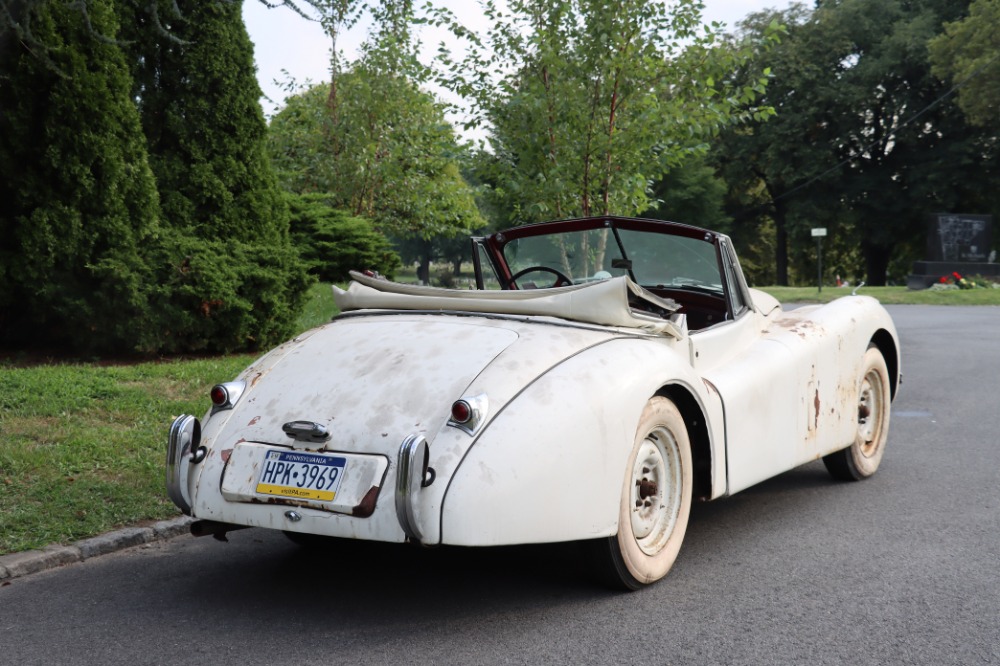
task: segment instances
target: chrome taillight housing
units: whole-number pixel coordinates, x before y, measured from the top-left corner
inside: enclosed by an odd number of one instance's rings
[[[236,402],[240,399],[246,388],[246,382],[242,380],[238,380],[215,385],[210,391],[210,397],[212,404],[211,414],[228,409],[232,409]]]
[[[471,435],[477,431],[487,415],[489,402],[485,394],[461,398],[452,404],[451,411],[447,424],[462,430]]]

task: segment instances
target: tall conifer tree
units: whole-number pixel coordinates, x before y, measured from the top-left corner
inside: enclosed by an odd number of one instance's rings
[[[110,0],[91,0],[86,16],[70,3],[48,2],[26,11],[36,43],[30,49],[23,40],[4,40],[0,46],[0,341],[8,345],[36,344],[86,351],[128,351],[157,348],[155,317],[149,310],[148,297],[153,282],[148,253],[157,237],[158,202],[135,107],[130,98],[130,79],[126,59],[112,39],[118,28]]]
[[[241,3],[196,0],[160,1],[155,19],[148,4],[121,6],[131,54],[136,97],[161,200],[168,244],[163,289],[165,308],[172,313],[171,349],[237,349],[271,344],[289,333],[307,286],[306,275],[289,241],[288,212],[265,153],[266,126],[259,103],[260,91],[255,75],[252,46],[241,18]]]

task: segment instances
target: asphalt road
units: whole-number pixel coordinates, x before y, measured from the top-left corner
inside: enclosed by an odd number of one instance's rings
[[[733,497],[695,507],[681,557],[666,580],[633,595],[608,592],[587,582],[569,545],[476,551],[362,544],[326,553],[304,552],[275,532],[247,530],[231,534],[229,543],[183,537],[16,579],[0,588],[0,664],[675,664],[1000,664],[1000,307],[890,306],[902,338],[904,383],[893,410],[887,453],[876,476],[862,483],[833,483],[820,463],[812,463]]]

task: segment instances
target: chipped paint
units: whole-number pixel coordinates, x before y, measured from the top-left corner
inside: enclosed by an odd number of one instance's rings
[[[359,504],[352,508],[351,515],[356,517],[365,518],[371,516],[375,509],[376,503],[380,490],[380,486],[372,486],[364,496]]]
[[[815,389],[814,398],[813,405],[814,403],[814,429],[818,430],[819,424],[819,420],[821,404],[819,392],[819,388]]]
[[[717,387],[725,405],[730,494],[782,472],[840,449],[852,442],[856,428],[858,375],[865,350],[876,330],[883,329],[895,338],[895,330],[887,313],[874,299],[845,297],[825,305],[809,306],[772,314],[765,333],[750,342],[739,354],[737,361],[729,360],[704,372]],[[691,335],[696,345],[700,331]]]

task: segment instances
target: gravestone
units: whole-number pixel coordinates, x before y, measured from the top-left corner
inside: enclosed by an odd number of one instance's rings
[[[939,213],[928,216],[926,260],[914,262],[912,274],[908,276],[907,285],[910,289],[926,289],[944,277],[956,272],[963,276],[981,275],[988,277],[1000,277],[1000,265],[994,262],[995,253],[991,256],[993,223],[991,215]]]

